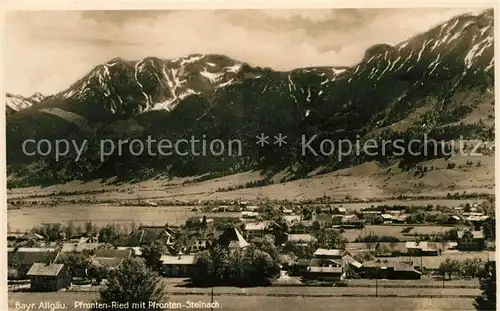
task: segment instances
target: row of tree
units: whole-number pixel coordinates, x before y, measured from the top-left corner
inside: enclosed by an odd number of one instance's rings
[[[456,275],[465,278],[476,278],[481,275],[481,273],[489,262],[485,262],[478,258],[466,259],[462,261],[448,258],[441,263],[438,269],[439,273],[444,277],[452,278],[452,275]]]
[[[98,235],[100,243],[113,243],[134,231],[139,227],[134,221],[128,225],[117,223],[107,224],[101,227],[98,226],[90,221],[86,222],[83,224],[77,224],[71,220],[68,223],[64,224],[59,223],[45,224],[33,227],[30,231],[37,234],[41,235],[49,241],[60,241],[71,238],[75,236],[85,236],[90,237]]]
[[[196,286],[230,285],[243,286],[262,286],[267,285],[280,274],[279,255],[273,243],[269,240],[265,240],[262,244],[258,246],[251,244],[245,248],[231,247],[227,247],[220,243],[216,244],[213,248],[203,251],[197,255],[194,269],[192,277],[192,284]]]

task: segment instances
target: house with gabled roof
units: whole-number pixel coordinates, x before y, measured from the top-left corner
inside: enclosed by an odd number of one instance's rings
[[[302,218],[300,215],[284,215],[283,218],[289,227],[295,224],[300,222]]]
[[[57,249],[49,248],[8,248],[7,258],[9,267],[17,271],[17,276],[21,278],[26,276],[26,274],[34,263],[49,263],[53,262],[56,258],[58,254]]]
[[[63,243],[60,250],[63,253],[77,253],[90,252],[103,247],[107,244],[103,243],[70,243],[66,242],[68,243]]]
[[[306,278],[319,280],[326,281],[339,281],[345,279],[346,275],[345,264],[344,260],[342,258],[346,252],[342,250],[338,249],[326,249],[318,248],[314,253],[306,272]]]
[[[124,249],[98,249],[91,257],[91,261],[95,264],[103,267],[109,270],[117,269],[121,263],[126,259],[131,258],[133,253],[132,250],[128,249],[122,250]]]
[[[312,280],[312,279],[320,281],[340,281],[345,279],[345,273],[342,267],[324,267],[310,266],[306,273],[306,278]]]
[[[125,246],[135,247],[139,247],[143,246],[150,245],[158,241],[167,246],[173,246],[175,243],[176,234],[173,230],[167,227],[163,226],[141,226],[127,237],[125,244]]]
[[[313,258],[333,259],[341,259],[345,251],[340,249],[328,249],[318,248],[313,254]]]
[[[269,221],[260,221],[256,222],[249,222],[245,223],[245,227],[244,229],[247,237],[250,239],[258,237],[261,238],[265,235],[270,232],[270,228],[271,222]]]
[[[294,243],[302,245],[306,245],[315,239],[314,238],[311,234],[291,234],[287,233],[286,236],[286,242],[289,243]]]
[[[485,247],[485,239],[484,235],[482,231],[462,230],[457,232],[458,237],[457,242],[457,248],[462,251],[482,251]]]
[[[439,245],[440,243],[425,241],[410,241],[405,243],[405,246],[407,250],[407,254],[410,256],[436,256],[440,255],[441,251],[443,250],[443,246]]]
[[[170,255],[162,255],[160,259],[162,266],[162,275],[170,277],[189,277],[192,275],[195,263],[195,255],[178,255],[174,256]]]
[[[140,247],[131,247],[123,246],[119,246],[115,248],[118,250],[131,250],[134,257],[141,257],[142,255],[142,248]]]
[[[230,249],[241,249],[245,248],[250,245],[239,231],[237,228],[231,227],[233,228],[228,228],[224,230],[224,231],[219,237],[217,242],[222,245],[227,247]]]
[[[420,279],[422,274],[422,273],[414,268],[413,262],[393,261],[383,260],[379,260],[373,261],[367,261],[363,263],[363,267],[362,272],[365,277],[383,279]]]
[[[66,266],[64,264],[46,263],[34,263],[30,268],[26,275],[29,277],[32,291],[41,291],[45,292],[50,291],[57,291],[63,288],[71,286],[71,278],[68,271]]]

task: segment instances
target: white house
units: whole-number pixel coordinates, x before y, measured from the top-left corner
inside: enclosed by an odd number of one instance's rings
[[[268,221],[262,221],[260,222],[249,222],[245,224],[245,229],[244,229],[249,239],[257,237],[263,238],[269,228],[270,222]]]

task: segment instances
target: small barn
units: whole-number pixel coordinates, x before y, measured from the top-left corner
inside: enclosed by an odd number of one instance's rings
[[[162,273],[164,276],[175,277],[190,277],[193,271],[195,263],[195,256],[191,255],[180,255],[178,256],[164,255],[159,259],[162,263]]]
[[[339,281],[344,279],[345,278],[345,274],[342,268],[343,267],[322,267],[312,266],[310,267],[309,267],[306,274],[306,278],[310,280],[325,281]]]
[[[29,270],[27,274],[31,282],[31,291],[48,292],[46,291],[54,292],[58,291],[63,288],[71,286],[71,278],[68,272],[67,267],[63,264],[56,264],[34,263]]]
[[[53,262],[56,258],[58,254],[55,249],[41,248],[8,248],[8,266],[16,271],[17,278],[24,278],[31,267],[35,263],[46,263]]]

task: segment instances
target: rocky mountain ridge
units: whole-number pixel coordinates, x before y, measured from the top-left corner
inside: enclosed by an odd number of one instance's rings
[[[248,65],[225,56],[196,54],[173,60],[149,58],[138,61],[115,59],[97,67],[66,90],[11,116],[7,121],[8,163],[33,163],[33,158],[24,158],[18,151],[20,142],[27,138],[48,137],[52,139],[72,137],[93,137],[97,140],[120,137],[145,139],[147,135],[174,140],[193,135],[221,139],[240,139],[246,151],[242,157],[134,157],[130,155],[111,157],[103,163],[96,162],[89,152],[85,169],[70,163],[46,164],[56,181],[66,174],[73,177],[111,175],[122,172],[153,171],[160,168],[176,175],[210,172],[231,172],[255,168],[278,169],[298,166],[301,173],[326,165],[330,170],[371,160],[390,161],[384,158],[350,157],[341,164],[332,157],[313,157],[300,155],[300,136],[306,135],[335,140],[373,137],[390,139],[420,137],[425,134],[436,139],[449,140],[460,136],[491,139],[494,131],[494,95],[493,10],[477,15],[467,14],[458,16],[421,34],[395,45],[379,44],[369,48],[360,62],[353,67],[321,67],[303,68],[282,72]],[[261,149],[255,145],[255,137],[261,133],[273,134],[282,133],[290,140],[285,148],[270,146]],[[75,125],[74,119],[84,119],[88,124],[85,130]]]

